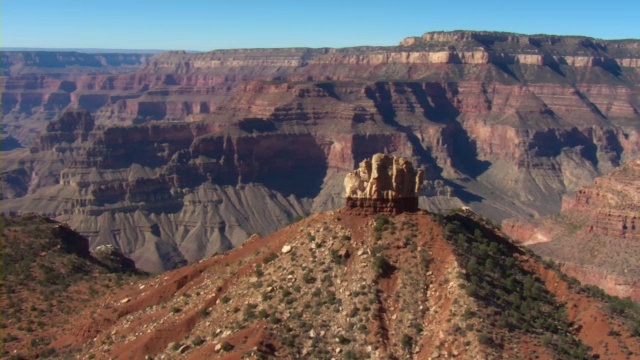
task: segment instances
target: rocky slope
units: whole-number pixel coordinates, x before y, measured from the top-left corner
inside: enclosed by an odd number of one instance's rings
[[[59,328],[73,325],[68,319],[84,309],[95,299],[120,288],[126,279],[139,279],[142,274],[136,268],[134,263],[112,247],[102,246],[90,252],[89,241],[63,224],[34,214],[15,217],[0,216],[0,248],[2,252],[2,270],[0,307],[2,311],[2,345],[1,354],[3,358],[44,358],[57,355],[57,349],[51,346],[52,341],[59,336]]]
[[[629,296],[635,300],[640,300],[640,271],[638,267],[640,232],[640,159],[630,161],[609,175],[596,179],[593,185],[583,188],[564,198],[562,205],[562,210],[559,214],[530,221],[520,220],[506,220],[503,227],[508,234],[528,245],[537,252],[558,262],[561,269],[585,283],[601,287],[609,293],[620,296]]]
[[[5,130],[30,148],[2,152],[3,209],[10,211],[41,211],[71,223],[96,244],[114,244],[132,256],[149,270],[165,269],[239,243],[252,232],[269,233],[300,215],[341,206],[342,178],[366,157],[379,152],[404,156],[426,170],[419,205],[432,211],[467,205],[495,219],[544,215],[557,211],[563,195],[591,182],[640,152],[639,44],[637,40],[604,41],[590,38],[472,32],[448,32],[407,39],[397,46],[336,49],[262,49],[228,50],[194,54],[173,51],[152,57],[135,71],[115,74],[67,73],[64,84],[39,75],[10,75],[3,80],[3,123]],[[63,123],[76,106],[90,112],[94,127],[78,126],[68,132],[35,120],[54,116]],[[69,101],[48,111],[39,101],[24,101],[15,94],[58,92],[69,94]],[[192,232],[212,238],[210,244],[199,244]],[[160,249],[148,262],[141,258],[152,248]],[[39,135],[24,129],[43,129]]]
[[[389,217],[355,215],[350,208],[312,216],[264,238],[255,235],[236,249],[144,281],[132,282],[122,290],[96,300],[90,308],[70,320],[75,326],[63,328],[52,346],[83,357],[123,359],[198,359],[393,358],[530,359],[583,358],[629,359],[640,355],[640,332],[632,328],[640,323],[640,310],[633,305],[613,299],[606,303],[589,294],[562,274],[540,263],[536,257],[508,241],[498,232],[473,216],[458,214],[436,218],[422,211]]]

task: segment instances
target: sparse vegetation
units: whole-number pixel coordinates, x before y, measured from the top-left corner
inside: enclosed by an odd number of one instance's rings
[[[633,301],[628,297],[624,298],[608,295],[600,288],[588,285],[579,288],[579,291],[599,300],[606,304],[608,308],[608,310],[626,320],[626,322],[632,336],[640,337],[640,304]]]
[[[263,259],[263,263],[265,264],[269,264],[270,263],[279,257],[278,256],[276,253],[270,252],[270,253],[266,255]]]
[[[408,352],[411,351],[413,344],[413,338],[409,335],[406,333],[404,333],[401,338],[401,345],[404,350]]]
[[[560,357],[585,358],[588,353],[584,344],[570,335],[570,327],[564,308],[537,278],[525,270],[515,261],[511,260],[516,256],[525,254],[524,250],[504,240],[488,229],[466,217],[455,214],[447,217],[445,221],[445,230],[448,238],[452,243],[464,269],[463,277],[467,282],[466,293],[484,304],[485,309],[497,309],[497,325],[510,331],[521,331],[533,335],[542,333],[553,334],[552,341],[548,341],[549,345]],[[480,332],[477,339],[480,343],[489,346],[496,345],[489,334]],[[471,316],[471,312],[465,312],[464,318]]]
[[[199,346],[205,343],[206,339],[200,336],[201,335],[197,335],[192,339],[191,344],[195,347]]]
[[[221,344],[221,349],[222,351],[227,352],[231,351],[236,347],[230,343],[226,341],[222,343]]]
[[[53,328],[66,329],[68,318],[86,304],[108,292],[112,292],[119,279],[123,282],[142,275],[128,264],[114,260],[108,263],[103,258],[95,258],[90,255],[88,240],[67,227],[47,218],[35,215],[8,216],[0,215],[0,247],[2,251],[0,258],[0,269],[2,269],[2,313],[0,317],[0,326],[3,330],[3,350],[16,349],[29,349],[29,358],[36,354],[41,358],[56,356],[62,358],[69,356],[71,348],[60,351],[50,346],[53,339],[47,330]],[[25,358],[19,352],[12,355],[17,358]],[[105,304],[105,309],[112,305]]]
[[[391,265],[383,254],[379,254],[373,257],[373,268],[376,275],[381,276],[386,276],[390,273],[392,269],[392,265]]]

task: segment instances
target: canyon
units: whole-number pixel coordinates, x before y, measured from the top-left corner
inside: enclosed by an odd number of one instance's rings
[[[593,184],[564,197],[561,211],[556,214],[531,220],[517,219],[506,220],[503,224],[504,231],[512,237],[527,245],[539,254],[555,261],[564,272],[575,277],[583,283],[598,286],[611,294],[640,301],[640,270],[638,266],[638,260],[640,256],[640,157],[629,161],[609,175],[596,179]]]
[[[218,50],[204,53],[168,52],[153,56],[146,54],[99,54],[28,52],[2,52],[2,137],[11,140],[2,152],[2,212],[37,212],[67,223],[89,239],[92,247],[111,244],[133,259],[142,270],[158,272],[199,260],[239,245],[256,232],[264,236],[308,214],[341,207],[344,203],[342,181],[361,161],[379,152],[403,156],[424,172],[418,206],[433,212],[466,206],[494,220],[545,216],[560,211],[563,195],[576,191],[640,154],[640,40],[601,40],[584,37],[459,31],[430,33],[405,39],[391,47],[254,49]]]

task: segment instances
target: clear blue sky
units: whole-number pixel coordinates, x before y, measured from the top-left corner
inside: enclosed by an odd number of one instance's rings
[[[225,48],[309,46],[307,47],[338,47],[362,45],[395,45],[405,36],[420,35],[427,31],[465,29],[470,30],[492,30],[528,33],[572,34],[606,38],[640,38],[640,0],[618,0],[614,1],[576,0],[501,1],[495,0],[423,0],[371,1],[351,0],[208,0],[171,0],[0,0],[1,22],[0,47],[163,49],[207,50]]]

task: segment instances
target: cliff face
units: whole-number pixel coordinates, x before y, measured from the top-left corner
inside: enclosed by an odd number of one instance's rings
[[[33,55],[13,55],[10,73],[2,79],[3,130],[33,149],[18,149],[2,155],[3,210],[12,211],[42,211],[54,216],[91,216],[91,221],[74,220],[95,243],[113,243],[134,250],[162,240],[169,263],[192,259],[238,243],[251,232],[268,232],[302,214],[342,206],[342,178],[360,162],[376,153],[399,154],[427,171],[418,203],[432,211],[466,204],[498,220],[508,217],[545,215],[559,210],[563,194],[576,190],[640,153],[640,80],[638,40],[603,41],[586,38],[529,36],[497,33],[454,32],[428,34],[393,47],[365,47],[342,49],[270,49],[228,50],[194,54],[173,51],[148,58],[104,60],[105,65],[62,54],[57,61],[44,61]],[[196,193],[207,210],[201,215],[226,234],[222,237],[200,229],[218,246],[199,245],[188,257],[180,249],[195,240],[188,235],[195,227],[180,231],[162,222],[176,216],[187,220],[184,200]],[[71,108],[88,110],[95,126],[66,131],[46,126],[53,119],[62,125]],[[263,216],[263,204],[255,199],[257,193],[274,200],[268,217]],[[98,229],[104,222],[120,230],[108,233]],[[166,267],[159,254],[152,262],[155,269]]]
[[[563,199],[561,213],[527,222],[523,220],[509,220],[504,223],[503,228],[509,235],[530,245],[536,251],[559,262],[561,269],[585,283],[596,285],[615,295],[630,296],[636,300],[640,300],[640,273],[637,266],[637,260],[640,254],[637,250],[640,237],[639,221],[640,217],[640,158],[629,161],[609,175],[599,178],[590,186],[581,189]]]
[[[562,212],[569,212],[586,213],[592,216],[587,229],[588,233],[606,236],[636,240],[640,240],[640,158],[630,161],[610,175],[596,179],[593,185],[579,190],[572,196],[568,196],[563,199]]]

